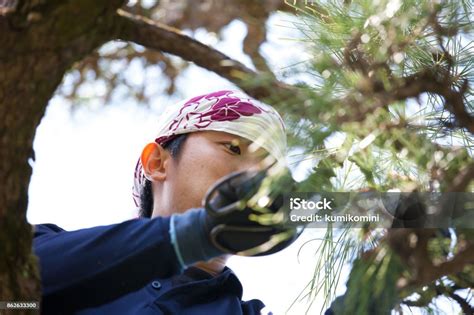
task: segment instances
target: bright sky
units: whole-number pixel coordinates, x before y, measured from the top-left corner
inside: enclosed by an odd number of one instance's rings
[[[31,224],[54,223],[68,230],[116,223],[133,218],[136,214],[131,196],[134,166],[144,144],[153,139],[155,134],[155,125],[160,113],[165,106],[172,105],[177,100],[162,96],[154,101],[150,110],[129,102],[117,103],[104,107],[90,106],[71,111],[67,102],[57,96],[52,100],[38,129],[34,143],[36,161],[32,162],[33,172],[29,193],[29,205],[27,217]],[[313,230],[305,232],[295,244],[277,254],[259,258],[249,258],[233,257],[228,264],[237,274],[243,283],[245,299],[260,298],[274,314],[283,314],[312,277],[314,272],[315,251],[319,242],[315,241],[304,247],[298,261],[297,253],[304,241],[322,236],[323,230]],[[270,19],[271,32],[268,37],[269,41],[262,49],[275,70],[305,58],[304,50],[298,43],[281,39],[295,36],[290,29],[277,26],[287,23],[281,20],[285,16],[277,14]],[[214,74],[191,65],[176,81],[183,98],[189,97],[220,89],[236,87]],[[250,66],[248,57],[243,54],[241,43],[246,31],[245,24],[235,20],[224,32],[223,41],[219,42],[201,30],[194,35],[199,40],[212,44],[221,51]],[[307,309],[307,303],[300,301],[291,309],[290,314],[303,314]],[[309,164],[296,165],[295,176],[302,178]],[[319,314],[322,301],[317,299],[310,313]],[[143,74],[139,68],[129,74],[138,80],[143,79]],[[346,273],[344,272],[338,292],[343,293]],[[153,88],[158,82],[151,80],[147,83]],[[91,86],[86,93],[102,88]]]

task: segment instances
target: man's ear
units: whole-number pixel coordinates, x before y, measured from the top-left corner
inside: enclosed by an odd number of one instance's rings
[[[170,157],[169,153],[160,145],[154,142],[146,145],[142,152],[141,157],[140,157],[144,172],[147,179],[153,181],[161,181],[166,179],[166,166]]]

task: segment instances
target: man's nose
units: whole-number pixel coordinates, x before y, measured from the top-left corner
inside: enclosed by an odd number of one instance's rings
[[[264,167],[262,161],[259,161],[253,160],[251,161],[246,161],[242,163],[239,163],[239,165],[237,171],[255,171],[262,170]]]

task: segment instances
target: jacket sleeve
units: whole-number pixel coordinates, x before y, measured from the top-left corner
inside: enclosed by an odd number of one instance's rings
[[[170,218],[159,217],[152,219],[136,219],[113,225],[96,227],[74,231],[66,231],[52,224],[36,225],[33,244],[35,254],[39,257],[43,294],[43,306],[52,303],[59,303],[65,307],[73,309],[96,306],[117,298],[124,294],[134,291],[144,286],[154,278],[167,277],[180,272],[181,267],[171,241],[169,232]]]

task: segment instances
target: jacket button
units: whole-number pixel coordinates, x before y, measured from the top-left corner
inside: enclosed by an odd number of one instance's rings
[[[151,285],[152,285],[153,288],[158,290],[159,289],[161,288],[161,283],[158,281],[153,281]]]

